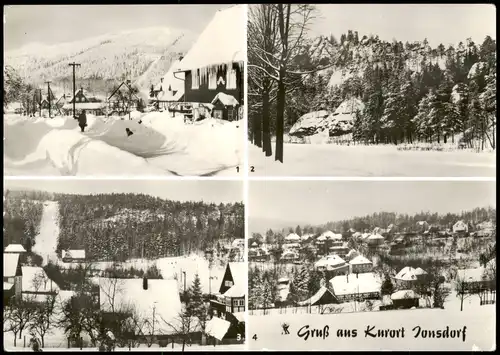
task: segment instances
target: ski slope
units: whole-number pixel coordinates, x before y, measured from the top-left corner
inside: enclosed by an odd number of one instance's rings
[[[54,201],[45,201],[44,204],[40,226],[40,230],[35,239],[35,244],[32,249],[37,254],[43,257],[43,265],[47,264],[49,260],[57,262],[57,256],[56,252],[59,233],[58,219],[59,215],[59,204]]]
[[[46,118],[31,118],[14,115],[4,115],[4,175],[25,175],[34,176],[41,175],[106,176],[138,175],[147,176],[170,175],[195,176],[225,174],[229,173],[237,174],[235,167],[240,165],[243,148],[243,126],[241,121],[228,122],[209,119],[193,124],[185,124],[182,117],[173,117],[168,113],[154,112],[131,120],[112,117],[97,117],[89,115],[86,131],[82,133],[76,120],[70,117]],[[130,136],[126,135],[127,128],[134,133]]]

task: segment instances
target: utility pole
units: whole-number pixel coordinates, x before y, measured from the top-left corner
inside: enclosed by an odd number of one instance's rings
[[[186,272],[184,271],[181,272],[184,274],[184,294],[186,294]]]
[[[73,67],[73,117],[76,118],[75,103],[76,102],[75,97],[76,91],[75,72],[75,68],[81,66],[81,64],[73,62],[74,63],[68,63],[70,64],[68,65]]]
[[[51,81],[46,81],[48,89],[47,99],[48,101],[49,114],[49,118],[51,118],[51,104],[50,85]]]

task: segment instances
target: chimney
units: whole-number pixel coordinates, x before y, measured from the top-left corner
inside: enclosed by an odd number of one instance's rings
[[[148,280],[146,276],[144,276],[143,281],[143,288],[144,290],[148,290]]]
[[[360,278],[358,277],[359,273],[357,271],[356,276],[356,278]]]
[[[164,79],[164,78],[162,77],[160,80],[162,84]]]
[[[346,276],[347,284],[349,281],[348,274],[347,272]]]

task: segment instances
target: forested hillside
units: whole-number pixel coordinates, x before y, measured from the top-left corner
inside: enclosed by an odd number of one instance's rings
[[[289,131],[296,121],[306,113],[321,110],[333,112],[347,99],[356,98],[362,101],[364,109],[357,113],[352,130],[354,140],[366,143],[413,143],[417,141],[443,143],[457,141],[457,136],[463,139],[464,144],[470,147],[495,148],[496,104],[496,41],[487,36],[481,44],[468,39],[453,46],[445,47],[442,43],[432,48],[426,38],[418,42],[386,41],[374,36],[361,35],[356,31],[349,31],[338,39],[334,36],[314,38],[306,41],[290,63],[291,70],[288,79],[291,83],[287,87],[285,111],[285,132]],[[251,116],[260,117],[262,106],[262,80],[251,78],[249,82],[249,111]],[[275,83],[270,79],[270,110],[268,119],[272,135],[276,134],[276,106]],[[261,126],[249,119],[250,135]],[[249,62],[261,63],[257,54],[249,53]],[[255,70],[251,74],[257,77],[265,75],[263,71]],[[293,72],[304,73],[301,80],[296,80]]]
[[[96,260],[123,260],[136,257],[153,258],[184,255],[188,253],[205,250],[205,248],[221,246],[236,238],[244,238],[244,207],[242,203],[226,204],[218,204],[199,202],[182,202],[166,200],[142,194],[106,194],[84,195],[54,194],[34,191],[8,191],[9,201],[32,200],[56,200],[59,204],[59,221],[60,233],[58,243],[58,250],[69,249],[85,249],[89,258]],[[30,205],[39,206],[39,214],[43,205],[30,201]],[[9,204],[14,208],[19,202]]]
[[[489,207],[487,208],[477,208],[457,214],[453,213],[441,214],[429,212],[421,212],[413,215],[388,212],[378,212],[370,215],[343,220],[335,221],[331,221],[321,225],[305,225],[291,226],[280,230],[268,231],[265,236],[271,235],[270,239],[277,238],[284,238],[290,233],[294,232],[300,235],[309,233],[314,234],[319,234],[328,230],[338,233],[345,233],[351,228],[358,232],[372,231],[377,227],[385,229],[390,225],[394,225],[395,230],[411,232],[420,229],[416,222],[425,221],[430,225],[433,225],[443,229],[451,228],[458,220],[462,220],[469,224],[473,227],[478,224],[487,221],[492,221],[496,226],[496,208]]]

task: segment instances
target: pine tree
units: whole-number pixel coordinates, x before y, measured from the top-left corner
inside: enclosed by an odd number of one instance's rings
[[[296,275],[294,280],[293,281],[294,284],[296,289],[296,293],[299,300],[303,301],[305,299],[310,295],[309,288],[310,273],[307,265],[303,264],[300,269]]]

